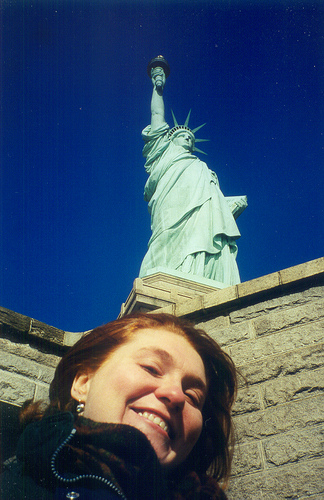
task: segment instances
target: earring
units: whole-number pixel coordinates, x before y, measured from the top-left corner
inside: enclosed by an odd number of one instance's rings
[[[85,408],[85,404],[82,402],[80,400],[76,408],[76,412],[78,415],[82,415],[82,412],[83,414]]]

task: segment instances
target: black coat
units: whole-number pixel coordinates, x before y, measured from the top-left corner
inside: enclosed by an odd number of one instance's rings
[[[27,426],[18,443],[17,455],[6,463],[4,472],[0,477],[0,500],[64,500],[68,499],[89,500],[166,500],[173,498],[203,500],[226,500],[226,496],[215,480],[207,477],[200,478],[193,471],[181,478],[174,475],[175,480],[166,477],[153,448],[144,434],[133,427],[121,424],[105,424],[93,422],[82,417],[76,422],[72,413],[58,413]]]
[[[139,482],[134,474],[130,477],[134,482],[134,491],[132,491],[132,484],[127,485],[127,496],[118,490],[113,481],[98,475],[82,474],[73,476],[73,482],[64,474],[60,477],[55,477],[55,469],[59,467],[61,458],[59,452],[67,441],[73,440],[74,418],[71,413],[59,413],[28,426],[20,438],[17,449],[17,456],[5,463],[5,469],[1,477],[1,500],[56,500],[77,498],[81,500],[111,500],[153,498],[160,500],[165,500],[165,494],[158,488],[152,497],[148,491],[139,494],[141,487],[144,483],[143,479]],[[151,465],[159,465],[154,451],[144,435],[132,427],[113,425],[114,452],[118,447],[121,441],[131,444],[134,440],[134,431],[136,447],[142,450],[141,453]],[[53,456],[57,455],[54,470],[53,474]],[[134,450],[130,449],[130,456],[134,457]],[[127,435],[121,438],[120,429],[122,427],[122,433]],[[128,473],[127,481],[130,482]],[[149,472],[153,473],[153,469]]]

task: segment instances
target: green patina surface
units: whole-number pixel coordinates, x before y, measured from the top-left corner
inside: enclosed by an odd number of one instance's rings
[[[143,277],[152,274],[152,270],[161,267],[211,279],[227,285],[233,285],[241,282],[236,261],[237,249],[236,240],[241,236],[234,219],[247,207],[246,196],[233,197],[226,199],[220,189],[217,175],[206,164],[193,154],[195,150],[195,140],[194,131],[188,128],[188,118],[182,127],[175,121],[176,128],[170,130],[164,116],[164,105],[161,89],[156,90],[156,77],[161,84],[161,68],[155,68],[152,72],[153,92],[151,104],[151,124],[143,130],[142,135],[145,142],[143,154],[146,159],[145,168],[149,176],[145,186],[144,194],[151,217],[152,235],[148,244],[148,251],[143,259],[139,276]]]

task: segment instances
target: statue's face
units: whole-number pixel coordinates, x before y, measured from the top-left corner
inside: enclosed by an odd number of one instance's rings
[[[193,138],[191,134],[185,130],[181,131],[177,134],[172,137],[172,141],[175,145],[180,146],[189,151],[192,152],[194,146],[194,142]]]

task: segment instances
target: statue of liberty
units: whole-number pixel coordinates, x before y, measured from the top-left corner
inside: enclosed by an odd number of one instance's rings
[[[212,279],[227,285],[233,285],[241,282],[236,261],[237,249],[236,240],[241,236],[234,219],[247,207],[246,196],[225,198],[220,189],[217,176],[195,155],[195,151],[204,153],[194,145],[204,140],[195,138],[195,134],[203,125],[192,130],[188,127],[190,112],[183,126],[178,124],[173,113],[174,127],[170,128],[165,119],[163,89],[170,70],[167,62],[161,55],[150,62],[148,69],[153,85],[151,105],[151,123],[141,132],[144,142],[143,155],[146,159],[145,168],[149,176],[145,186],[144,195],[151,218],[152,235],[148,244],[148,250],[143,260],[139,276],[143,277],[152,274],[162,268],[164,272],[174,270],[191,275]]]

